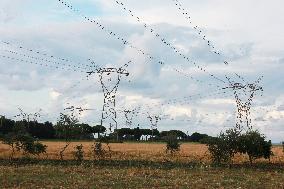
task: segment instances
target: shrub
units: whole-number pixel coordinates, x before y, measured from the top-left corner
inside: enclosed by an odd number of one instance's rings
[[[239,150],[237,150],[241,153],[246,154],[249,156],[249,160],[251,164],[252,164],[255,159],[260,158],[262,157],[266,159],[270,159],[271,154],[272,156],[272,152],[271,150],[272,146],[271,141],[265,141],[265,136],[264,136],[257,131],[248,131],[240,137],[239,146]]]
[[[78,119],[72,114],[71,115],[60,113],[60,117],[58,122],[55,127],[57,137],[62,138],[65,140],[65,146],[60,150],[59,155],[61,160],[63,160],[65,150],[68,148],[71,143],[71,139],[78,134],[77,133],[73,131],[76,130],[73,128],[76,128],[76,124],[78,123]]]
[[[284,154],[284,140],[282,143],[282,150]]]
[[[231,163],[233,157],[237,152],[238,147],[237,146],[238,142],[238,138],[239,134],[235,129],[230,129],[223,133],[221,132],[219,136],[215,138],[213,137],[207,138],[204,142],[207,144],[209,152],[210,152],[213,163],[216,164]]]
[[[175,151],[176,152],[180,150],[180,144],[176,136],[172,135],[170,137],[169,135],[166,139],[166,153],[170,152],[172,155]]]
[[[105,150],[104,150],[101,142],[97,142],[99,143],[94,143],[94,146],[92,146],[93,150],[93,152],[94,158],[98,157],[99,159],[103,158],[105,154]]]
[[[13,158],[16,150],[18,151],[19,147],[18,148],[19,143],[17,142],[16,135],[13,133],[9,133],[5,135],[4,135],[2,139],[2,143],[10,146],[10,147],[12,151],[11,155],[9,156],[12,158]]]
[[[99,143],[104,143],[105,143],[108,149],[108,155],[110,159],[112,156],[112,152],[110,144],[109,146],[110,142],[113,142],[111,137],[109,136],[103,136],[105,137],[101,137],[99,140]],[[106,155],[106,151],[104,149],[104,155]],[[103,144],[100,144],[101,145]]]
[[[3,143],[8,145],[11,147],[12,151],[11,158],[13,158],[16,151],[20,152],[21,151],[25,154],[39,155],[42,153],[46,153],[46,150],[47,146],[42,144],[34,139],[33,137],[26,133],[9,133],[3,136]]]
[[[74,156],[75,159],[80,162],[83,161],[84,157],[83,145],[81,144],[79,145],[78,145],[75,147]]]
[[[34,154],[32,155],[37,155],[38,156],[43,153],[46,153],[47,146],[42,144],[41,143],[37,141],[37,142],[34,143],[33,148],[33,149],[30,153]]]
[[[225,133],[221,133],[217,138],[211,138],[207,139],[207,143],[208,149],[211,155],[213,163],[219,164],[226,163],[231,163],[234,156],[237,153],[248,154],[251,165],[255,159],[262,157],[269,160],[272,153],[271,149],[272,147],[271,141],[265,141],[265,136],[261,135],[258,131],[254,131],[250,130],[244,134],[240,134],[237,130],[233,129],[229,129]]]

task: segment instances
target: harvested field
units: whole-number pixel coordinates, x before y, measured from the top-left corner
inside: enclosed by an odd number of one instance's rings
[[[281,147],[274,146],[273,151],[274,155],[269,164],[267,160],[258,160],[253,167],[247,164],[248,158],[240,155],[234,159],[234,164],[231,168],[225,167],[217,167],[211,166],[206,146],[201,144],[185,143],[181,145],[181,151],[175,155],[170,155],[165,153],[165,144],[161,143],[128,143],[110,144],[112,152],[112,158],[107,157],[103,160],[94,159],[91,154],[91,150],[92,142],[72,142],[66,152],[65,161],[60,161],[58,153],[65,144],[64,142],[44,142],[48,147],[48,156],[44,156],[34,159],[22,159],[17,158],[11,161],[8,158],[11,151],[7,145],[0,144],[0,188],[107,188],[208,188],[284,188],[284,155]],[[74,161],[73,152],[75,146],[83,143],[85,154],[85,160],[81,162]],[[17,154],[18,158],[23,155]]]
[[[166,145],[163,143],[111,143],[110,146],[112,153],[112,159],[123,160],[140,160],[163,161],[167,161],[190,162],[194,161],[198,162],[209,163],[210,161],[209,154],[206,145],[201,144],[189,143],[184,143],[181,145],[181,149],[178,155],[171,155],[165,153]],[[75,146],[81,144],[83,145],[85,159],[89,160],[93,159],[92,146],[95,144],[92,142],[72,142],[66,150],[65,154],[64,159],[69,160],[74,159],[73,154]],[[47,153],[48,156],[42,156],[39,158],[59,159],[59,150],[65,146],[65,142],[42,142],[48,146]],[[273,149],[274,156],[272,156],[271,161],[273,163],[284,163],[284,154],[281,146],[274,146]],[[0,144],[0,148],[1,158],[8,158],[11,152],[11,151],[7,145]],[[241,155],[237,155],[234,159],[234,163],[244,163],[248,161],[248,157]],[[268,162],[267,160],[261,159],[257,162]],[[21,157],[21,154],[17,154],[16,157]],[[106,145],[104,145],[104,149],[107,149]]]
[[[192,188],[196,189],[207,188],[262,188],[260,189],[271,188],[278,189],[284,187],[284,171],[272,169],[267,170],[244,168],[234,168],[230,169],[224,168],[204,168],[200,167],[190,168],[158,168],[154,169],[150,167],[129,167],[107,166],[78,166],[28,165],[19,167],[11,166],[0,166],[1,171],[0,176],[1,181],[0,188],[7,188],[88,188],[148,188]]]

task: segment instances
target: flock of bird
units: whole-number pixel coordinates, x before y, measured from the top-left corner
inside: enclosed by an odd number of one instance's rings
[[[102,31],[106,33],[124,45],[133,49],[139,54],[144,56],[149,62],[158,64],[164,67],[166,67],[182,76],[190,79],[199,84],[204,84],[215,88],[216,90],[205,95],[199,94],[188,96],[181,98],[172,99],[154,104],[152,103],[144,105],[147,109],[144,113],[149,120],[152,128],[157,128],[158,123],[163,116],[165,120],[167,116],[155,115],[151,115],[149,111],[158,107],[163,107],[169,105],[183,105],[187,104],[191,101],[208,97],[214,98],[218,95],[229,95],[227,89],[232,90],[237,104],[237,119],[241,120],[245,116],[247,120],[251,120],[250,115],[250,109],[255,92],[264,90],[259,85],[261,78],[252,84],[246,83],[244,79],[239,75],[235,74],[244,83],[231,82],[228,78],[228,82],[216,75],[208,72],[207,69],[197,64],[192,58],[185,54],[172,42],[155,29],[149,24],[143,21],[142,17],[137,16],[135,12],[127,7],[125,3],[117,0],[112,0],[145,28],[145,31],[150,33],[164,45],[171,49],[175,54],[179,56],[192,66],[207,75],[213,80],[217,81],[221,84],[210,83],[206,82],[192,76],[192,74],[186,73],[183,69],[168,65],[166,61],[152,55],[145,50],[136,46],[133,42],[129,41],[114,31],[108,28],[96,19],[91,18],[75,7],[63,0],[58,0],[58,2],[77,14],[87,21],[95,25]],[[102,68],[90,59],[86,59],[87,64],[72,61],[70,58],[59,58],[36,49],[26,48],[21,45],[15,45],[6,41],[1,41],[3,48],[1,51],[7,53],[4,55],[0,55],[3,58],[25,63],[48,67],[50,68],[63,70],[67,72],[73,71],[82,73],[86,75],[87,80],[91,74],[98,74],[104,94],[104,106],[114,106],[116,94],[122,75],[130,75],[125,69],[131,64],[135,64],[135,61],[131,60],[126,64],[119,68]],[[192,17],[183,6],[179,0],[172,0],[182,14],[201,38],[205,41],[215,55],[219,56],[223,59],[221,54],[207,37],[199,25],[193,25]],[[130,127],[133,123],[133,118],[138,115],[138,112],[142,111],[142,107],[137,106],[134,110],[123,109],[123,112],[126,120],[126,124]],[[86,108],[78,107],[70,105],[63,110],[70,111],[73,115],[77,110],[80,117],[84,111],[95,110]],[[109,82],[114,79],[115,85],[108,87],[103,80],[105,74],[109,76]],[[82,78],[69,88],[72,90],[80,85],[86,78]],[[243,101],[239,98],[240,93],[244,94],[249,97]],[[17,117],[21,116],[24,117],[31,116],[30,114],[26,115],[20,108],[20,113]],[[227,66],[229,61],[223,60],[222,62]],[[110,76],[115,72],[117,77],[113,78]],[[33,114],[36,119],[40,114]],[[230,112],[224,112],[225,116]],[[176,120],[168,116],[171,120]],[[182,121],[188,121],[187,118]],[[112,104],[105,104],[107,102]],[[246,109],[244,112],[244,105]]]

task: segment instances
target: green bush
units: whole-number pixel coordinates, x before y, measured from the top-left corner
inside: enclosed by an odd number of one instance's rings
[[[39,156],[40,154],[45,153],[46,153],[47,146],[42,144],[43,143],[41,143],[37,141],[37,143],[36,141],[33,145],[33,150],[29,152],[31,153],[31,154]]]
[[[3,143],[8,145],[11,147],[12,151],[11,157],[13,158],[16,151],[20,152],[21,151],[25,154],[39,155],[42,153],[46,153],[46,150],[47,146],[42,144],[34,139],[33,137],[26,133],[9,133],[3,136]]]
[[[238,142],[238,138],[239,134],[235,129],[231,129],[229,130],[228,130],[224,133],[221,132],[219,136],[215,138],[207,138],[207,144],[209,152],[210,152],[213,163],[216,164],[231,163],[232,159],[237,152],[238,146],[237,147]]]
[[[104,158],[105,154],[105,150],[104,150],[101,142],[96,142],[98,143],[94,143],[93,147],[92,145],[94,158],[100,158],[98,159]]]
[[[257,131],[249,131],[244,134],[240,136],[239,143],[239,147],[238,151],[241,153],[246,154],[249,156],[250,163],[252,164],[255,159],[261,158],[270,159],[271,154],[272,156],[272,152],[271,150],[272,146],[271,141],[265,141],[265,136],[264,136]]]
[[[172,155],[175,151],[176,152],[180,150],[180,144],[176,136],[175,135],[171,135],[167,137],[166,140],[166,153],[170,152]]]
[[[271,141],[265,141],[265,136],[261,135],[258,131],[254,131],[250,130],[243,134],[234,129],[230,129],[224,133],[220,133],[219,137],[213,138],[208,138],[206,141],[213,163],[219,164],[226,163],[231,163],[234,156],[237,153],[248,154],[251,165],[255,159],[260,158],[270,159],[272,154],[272,150],[271,152],[272,146]]]
[[[79,146],[78,144],[75,148],[74,155],[75,160],[79,161],[79,162],[83,161],[84,157],[83,145],[81,143]]]

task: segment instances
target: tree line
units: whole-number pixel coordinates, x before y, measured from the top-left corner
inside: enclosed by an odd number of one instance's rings
[[[107,131],[105,127],[98,125],[93,127],[87,124],[82,123],[78,123],[78,119],[72,116],[60,114],[60,119],[54,126],[51,122],[39,123],[36,121],[26,121],[28,120],[16,121],[2,117],[0,118],[0,140],[5,144],[9,145],[12,151],[11,158],[14,158],[15,152],[21,152],[24,154],[28,154],[38,156],[41,154],[46,153],[47,146],[40,142],[39,139],[63,139],[65,142],[65,146],[59,151],[60,159],[63,161],[64,153],[71,143],[72,139],[94,139],[93,134],[96,133],[100,136],[93,148],[96,156],[104,154],[105,150],[102,149],[102,143],[106,143],[110,156],[111,154],[111,150],[108,144],[112,140],[117,142],[127,140],[139,141],[143,135],[147,137],[150,136],[151,141],[164,141],[167,143],[166,148],[166,152],[171,152],[172,154],[180,150],[180,141],[200,142],[206,144],[211,156],[212,162],[216,164],[227,164],[231,165],[233,157],[237,154],[244,154],[248,155],[251,165],[255,159],[261,158],[270,159],[272,152],[272,145],[271,140],[267,141],[265,136],[258,131],[250,129],[245,132],[236,128],[227,130],[225,132],[221,132],[217,137],[211,137],[205,134],[195,133],[190,136],[186,135],[184,132],[177,130],[164,131],[160,132],[156,129],[155,130],[147,129],[141,129],[138,127],[133,129],[125,128],[118,129],[108,135],[104,134]],[[83,144],[76,146],[75,156],[80,162],[83,158]]]
[[[72,124],[60,124],[59,122],[55,124],[48,122],[41,123],[36,121],[29,121],[25,120],[17,121],[10,119],[8,119],[2,116],[0,119],[0,138],[10,133],[22,131],[23,133],[27,133],[35,138],[40,139],[65,139],[66,131],[70,139],[79,140],[93,139],[95,134],[104,138],[106,133],[106,128],[100,125],[90,126],[89,124],[81,123]],[[113,139],[119,139],[119,141],[136,141],[145,140],[164,141],[167,137],[171,136],[175,136],[179,140],[183,141],[200,142],[209,137],[209,136],[205,134],[195,133],[188,135],[181,131],[180,130],[160,131],[156,129],[143,129],[138,127],[133,129],[129,128],[123,128],[115,130],[114,132],[109,134],[108,138]],[[66,125],[69,127],[65,129]]]

